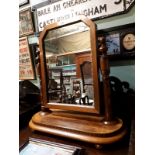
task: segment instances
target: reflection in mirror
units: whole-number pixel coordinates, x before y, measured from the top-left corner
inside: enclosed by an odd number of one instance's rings
[[[48,99],[50,104],[54,103],[55,104],[60,104],[88,106],[94,106],[94,99],[92,71],[91,62],[92,62],[91,51],[90,32],[90,28],[82,22],[80,22],[70,25],[51,30],[49,30],[44,39],[44,47],[46,60],[47,76],[47,81]]]

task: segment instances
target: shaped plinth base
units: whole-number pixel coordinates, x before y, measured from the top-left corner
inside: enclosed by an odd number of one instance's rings
[[[109,124],[105,124],[104,121],[104,117],[78,114],[69,114],[61,112],[55,112],[47,113],[39,112],[34,115],[29,123],[30,129],[35,130],[55,135],[83,141],[86,142],[92,143],[96,145],[105,144],[109,144],[120,140],[126,133],[122,120],[118,118],[116,122],[116,123]]]

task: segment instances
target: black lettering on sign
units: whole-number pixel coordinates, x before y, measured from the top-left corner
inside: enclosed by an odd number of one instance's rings
[[[70,16],[71,15],[67,14],[66,15],[58,17],[57,18],[57,22],[62,22],[60,21],[66,20],[70,18]]]
[[[53,9],[53,13],[54,12],[61,10],[61,7],[59,3],[58,5],[54,5]]]
[[[104,11],[107,12],[107,4],[104,4],[104,6],[100,5],[98,9],[98,7],[95,7],[94,14],[95,15],[103,12],[102,11],[102,10],[106,10]]]
[[[73,6],[78,5],[82,3],[84,3],[87,2],[88,0],[70,0],[63,3],[63,6],[64,8],[68,8]],[[91,1],[89,0],[89,1]]]
[[[44,23],[40,22],[39,25],[40,28],[43,28],[43,25],[42,24]]]
[[[49,7],[47,8],[46,8],[37,12],[38,16],[40,16],[51,13],[50,7]]]
[[[102,13],[102,10],[106,10],[104,11],[107,12],[107,4],[104,4],[104,6],[100,5],[100,13]]]
[[[47,25],[55,22],[55,19],[50,19],[39,23],[38,26],[39,24],[39,28],[41,28],[41,29],[45,27]]]
[[[121,3],[123,1],[121,0],[117,0],[113,3],[115,4],[116,4],[116,5]]]
[[[89,16],[99,14],[103,12],[103,11],[106,12],[107,12],[107,4],[103,4],[105,5],[100,5],[98,8],[97,6],[93,8],[89,8],[81,11],[82,12],[75,12],[75,15],[82,15]]]

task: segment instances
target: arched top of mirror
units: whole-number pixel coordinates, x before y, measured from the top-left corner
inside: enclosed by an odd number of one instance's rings
[[[51,109],[57,109],[68,110],[93,113],[99,113],[99,98],[98,73],[97,61],[96,44],[96,32],[95,25],[90,19],[84,18],[62,25],[56,23],[46,26],[40,37],[41,61],[41,74],[43,105]]]

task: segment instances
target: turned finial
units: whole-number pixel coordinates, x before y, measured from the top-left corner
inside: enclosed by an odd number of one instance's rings
[[[105,54],[107,54],[107,50],[105,37],[103,36],[98,36],[98,50],[100,55]]]

